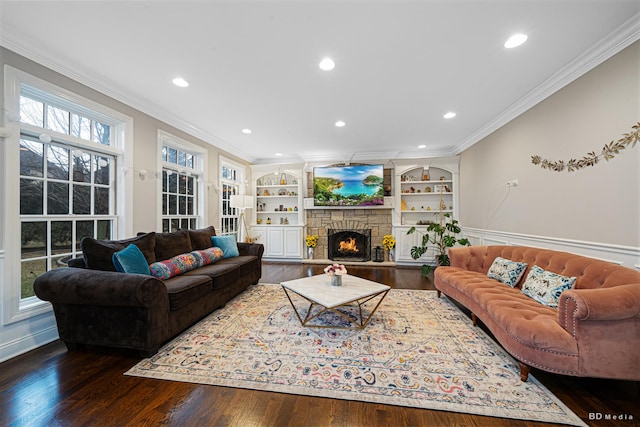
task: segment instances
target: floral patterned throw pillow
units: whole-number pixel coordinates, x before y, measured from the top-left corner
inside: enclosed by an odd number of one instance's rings
[[[557,308],[559,299],[562,292],[573,287],[577,279],[576,277],[568,277],[544,270],[538,266],[534,265],[527,277],[522,287],[522,292],[533,299],[542,304],[553,308]]]
[[[168,260],[153,263],[149,267],[151,275],[160,279],[165,280],[191,270],[198,268],[198,260],[192,253],[186,253],[175,256]]]
[[[200,267],[214,263],[219,260],[223,258],[224,254],[223,250],[218,247],[212,247],[207,249],[195,251],[192,251],[191,254],[195,256],[198,262],[198,267]]]
[[[515,287],[523,275],[527,267],[527,263],[512,261],[501,257],[497,257],[492,264],[487,274],[488,277],[499,281],[511,287]]]

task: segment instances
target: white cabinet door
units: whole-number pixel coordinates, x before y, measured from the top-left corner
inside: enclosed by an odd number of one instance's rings
[[[302,240],[302,232],[301,228],[295,227],[284,227],[284,238],[285,258],[295,258],[299,259],[303,257]]]
[[[428,263],[433,261],[433,251],[430,250],[417,260],[414,260],[411,256],[411,248],[414,246],[421,246],[423,234],[426,230],[426,226],[418,228],[414,233],[407,235],[407,231],[412,227],[408,226],[400,226],[398,227],[394,227],[394,235],[397,241],[395,253],[396,257],[396,261],[423,263]]]
[[[265,248],[265,257],[276,257],[280,258],[284,257],[285,253],[284,236],[284,227],[267,227],[267,236]]]

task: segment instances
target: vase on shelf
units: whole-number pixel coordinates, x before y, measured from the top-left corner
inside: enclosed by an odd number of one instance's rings
[[[340,275],[332,275],[331,278],[331,285],[334,286],[342,286],[342,276]]]
[[[313,259],[314,257],[314,248],[312,247],[307,247],[307,258],[309,259]]]

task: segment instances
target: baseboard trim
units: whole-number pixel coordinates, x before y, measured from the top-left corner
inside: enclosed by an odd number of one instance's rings
[[[59,339],[57,327],[54,323],[54,325],[34,333],[19,338],[0,345],[0,363],[27,352]]]

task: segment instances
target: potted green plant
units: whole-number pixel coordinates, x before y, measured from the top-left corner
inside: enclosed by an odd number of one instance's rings
[[[426,232],[423,233],[421,245],[412,247],[410,252],[413,259],[417,260],[428,251],[431,246],[435,251],[435,264],[438,266],[446,266],[450,265],[450,260],[448,254],[448,248],[454,247],[456,244],[461,245],[470,246],[470,241],[466,238],[460,238],[458,235],[463,231],[457,220],[453,219],[449,213],[442,215],[444,220],[439,223],[431,223],[427,225]],[[433,269],[431,265],[426,264],[422,266],[422,274],[425,278]],[[407,235],[420,231],[414,226],[407,231]]]

